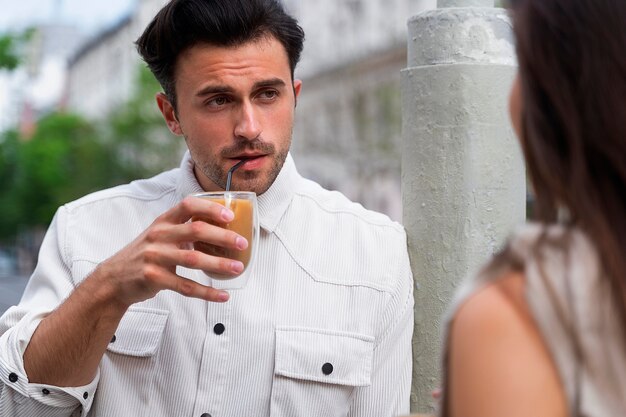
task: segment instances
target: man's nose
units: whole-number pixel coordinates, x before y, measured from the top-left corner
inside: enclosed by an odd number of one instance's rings
[[[236,137],[251,140],[257,139],[260,135],[262,130],[261,124],[258,118],[257,113],[258,110],[249,102],[244,102],[241,106],[239,114],[236,121],[234,132]]]

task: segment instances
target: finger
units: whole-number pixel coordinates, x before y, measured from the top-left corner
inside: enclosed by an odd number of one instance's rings
[[[146,240],[151,243],[176,243],[178,247],[182,247],[181,243],[192,242],[202,242],[228,249],[244,250],[248,247],[248,243],[246,239],[233,231],[201,221],[194,221],[174,226],[167,224],[163,224],[153,225],[146,233]]]
[[[162,265],[152,264],[142,266],[142,278],[128,281],[126,285],[122,286],[124,293],[122,297],[133,303],[154,297],[157,293],[163,290],[170,290],[175,291],[185,296],[203,299],[208,301],[221,302],[227,301],[229,297],[228,293],[211,287],[205,286],[196,282],[175,274],[175,268],[170,269]]]
[[[181,202],[161,216],[162,219],[173,223],[183,223],[194,217],[202,218],[202,219],[219,223],[228,223],[234,219],[234,213],[222,205],[208,199],[190,196],[181,201]]]
[[[192,269],[196,269],[211,273],[233,277],[239,275],[244,269],[243,263],[237,260],[214,256],[205,253],[197,250],[175,250],[164,252],[161,256],[161,262],[163,266],[171,267],[180,266]]]
[[[203,285],[178,275],[171,270],[162,266],[152,264],[143,268],[144,281],[138,286],[152,297],[162,290],[171,290],[188,297],[198,298],[209,301],[218,302],[225,302],[230,298],[227,292]]]
[[[185,224],[185,230],[182,232],[187,240],[198,242],[202,242],[221,247],[230,249],[243,250],[248,247],[248,241],[242,236],[233,231],[217,226],[209,224],[203,221],[197,221]]]
[[[205,286],[189,279],[176,275],[172,285],[169,289],[179,293],[184,296],[201,299],[213,302],[223,302],[228,301],[229,297],[228,293],[222,290],[218,290],[209,286]]]

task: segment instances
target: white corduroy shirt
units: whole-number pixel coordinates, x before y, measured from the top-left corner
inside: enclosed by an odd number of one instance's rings
[[[97,377],[86,387],[63,388],[29,383],[23,364],[23,353],[38,323],[61,303],[94,268],[137,237],[156,217],[190,194],[202,191],[193,174],[193,163],[187,153],[180,167],[152,178],[92,194],[59,208],[43,243],[38,264],[19,305],[8,310],[0,321],[0,415],[4,417],[59,417],[63,416],[128,417],[361,416],[389,417],[408,413],[411,370],[411,339],[413,327],[413,285],[403,228],[383,215],[368,211],[336,192],[330,192],[299,176],[290,155],[271,189],[259,197],[260,233],[258,256],[244,287],[230,291],[231,299],[223,305],[190,298],[165,290],[152,299],[133,305],[124,316],[100,364]],[[203,272],[180,268],[178,274],[219,288],[219,281],[212,282]]]

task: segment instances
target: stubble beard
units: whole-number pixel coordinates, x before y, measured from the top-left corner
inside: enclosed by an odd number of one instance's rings
[[[221,151],[219,156],[214,156],[198,165],[205,176],[222,189],[226,189],[228,170],[232,167],[223,167],[218,163],[224,158],[228,158],[246,151],[259,151],[267,154],[267,157],[272,159],[271,165],[268,171],[236,171],[233,175],[231,181],[231,191],[252,191],[259,195],[265,193],[275,181],[281,170],[288,154],[291,140],[291,137],[287,142],[287,146],[277,150],[273,144],[264,142],[260,140],[242,142],[234,145]],[[233,167],[236,163],[237,162],[233,162]]]

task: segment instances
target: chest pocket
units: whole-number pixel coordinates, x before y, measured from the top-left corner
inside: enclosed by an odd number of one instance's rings
[[[346,416],[349,409],[351,395],[356,387],[371,385],[371,370],[373,358],[374,338],[369,336],[315,329],[295,328],[277,328],[276,333],[276,343],[275,364],[271,403],[271,417],[301,415],[325,417]]]
[[[140,357],[150,357],[155,354],[160,344],[167,320],[169,312],[164,310],[143,308],[131,307],[123,317],[119,324],[111,343],[107,346],[107,351],[119,354]]]
[[[132,306],[127,311],[120,322],[113,338],[107,347],[107,351],[103,358],[101,366],[100,380],[90,415],[97,415],[110,416],[110,411],[119,409],[119,398],[112,395],[99,395],[100,392],[119,391],[122,385],[125,395],[125,406],[130,410],[136,410],[134,417],[141,417],[160,414],[150,409],[151,399],[153,395],[155,379],[159,373],[157,367],[162,340],[168,318],[169,312],[165,310]]]

